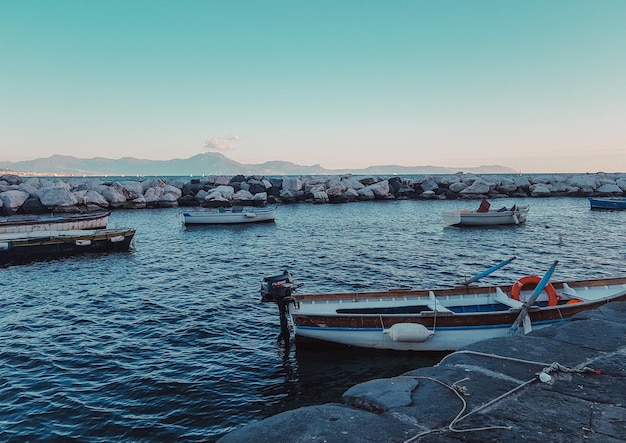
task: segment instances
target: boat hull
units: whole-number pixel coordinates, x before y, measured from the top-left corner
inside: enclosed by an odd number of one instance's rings
[[[228,209],[221,212],[217,210],[213,211],[187,211],[182,213],[184,225],[207,225],[230,224],[265,223],[270,223],[275,221],[276,212],[276,208],[250,208],[239,211],[235,211]]]
[[[590,205],[592,210],[626,210],[626,197],[602,198],[596,198],[590,197],[589,199]]]
[[[51,231],[102,229],[107,227],[111,212],[95,212],[97,213],[75,214],[45,215],[36,216],[32,215],[0,217],[0,234],[19,233],[25,233],[37,231]]]
[[[135,231],[134,229],[99,229],[95,230],[47,231],[39,231],[23,234],[0,234],[0,265],[3,266],[40,260],[51,259],[85,253],[128,251],[132,249]]]
[[[289,315],[297,342],[331,343],[364,348],[411,351],[453,351],[481,340],[506,336],[510,333],[521,309],[521,302],[508,298],[511,287],[493,288],[470,287],[429,291],[408,290],[394,290],[385,292],[350,294],[297,295],[289,308]],[[626,301],[626,278],[617,279],[591,280],[552,284],[560,294],[561,300],[557,306],[547,306],[548,298],[544,291],[538,299],[538,303],[528,311],[532,331],[557,323],[567,321],[574,315],[584,311],[595,309],[606,303],[614,301]],[[421,335],[398,337],[390,333],[394,327],[406,328],[406,325],[420,325]],[[521,292],[521,300],[529,298],[532,287]]]

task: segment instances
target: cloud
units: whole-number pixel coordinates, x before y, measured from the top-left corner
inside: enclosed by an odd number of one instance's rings
[[[236,135],[232,135],[234,136],[218,137],[213,138],[205,141],[205,149],[208,151],[212,151],[225,152],[235,150],[235,145],[241,138]]]

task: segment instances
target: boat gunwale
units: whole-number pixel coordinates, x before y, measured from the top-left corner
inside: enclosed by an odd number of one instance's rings
[[[66,213],[58,215],[51,214],[39,215],[21,215],[1,217],[0,220],[0,227],[33,225],[50,224],[48,223],[57,224],[95,220],[112,216],[111,215],[111,211],[98,211],[100,212],[86,213]],[[11,220],[11,217],[17,217],[15,218]]]
[[[499,287],[503,292],[508,293],[513,285],[503,285],[501,286],[459,286],[452,288],[414,289],[393,288],[386,291],[352,292],[334,293],[304,294],[293,294],[291,297],[297,302],[320,301],[360,300],[367,299],[416,298],[428,297],[431,290],[436,297],[440,297],[462,295],[488,295],[496,292]],[[591,287],[626,285],[626,277],[617,277],[613,278],[549,282],[557,289],[563,289],[565,283],[572,289],[578,288]],[[528,285],[527,289],[533,289],[534,285]]]
[[[137,230],[133,228],[112,228],[108,229],[79,230],[59,231],[35,231],[27,233],[20,233],[27,235],[13,238],[5,237],[10,234],[0,234],[0,241],[11,244],[14,247],[23,247],[44,245],[60,243],[64,243],[68,241],[87,240],[108,240],[111,238],[120,236],[127,237],[134,236]]]

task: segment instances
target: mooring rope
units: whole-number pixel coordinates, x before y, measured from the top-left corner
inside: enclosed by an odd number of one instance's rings
[[[468,395],[466,386],[460,386],[457,384],[469,379],[468,377],[464,378],[449,385],[435,378],[426,376],[401,376],[398,378],[408,378],[429,380],[437,383],[451,390],[462,401],[462,408],[452,421],[446,427],[425,431],[418,434],[403,442],[404,443],[412,443],[417,441],[422,437],[432,433],[448,430],[455,433],[465,432],[472,432],[501,429],[508,430],[512,430],[511,426],[498,425],[464,429],[455,428],[455,425],[471,415],[487,408],[525,387],[538,380],[545,382],[551,382],[550,372],[582,373],[594,373],[599,376],[600,372],[586,366],[581,368],[571,368],[563,365],[557,362],[550,363],[540,362],[474,351],[458,351],[444,357],[437,366],[441,365],[444,360],[450,356],[456,354],[466,354],[482,356],[540,366],[543,366],[542,371],[538,372],[534,377],[526,381],[497,397],[465,414],[467,407],[467,402],[463,397]],[[548,377],[541,375],[548,374]]]

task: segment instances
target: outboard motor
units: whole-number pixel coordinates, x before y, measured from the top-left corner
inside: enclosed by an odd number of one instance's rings
[[[276,303],[279,309],[281,331],[278,337],[278,341],[284,340],[286,348],[289,348],[290,334],[287,317],[288,304],[292,301],[291,296],[296,289],[293,283],[293,279],[289,271],[285,270],[281,275],[263,278],[261,285],[261,302],[271,302]]]
[[[286,298],[291,296],[292,292],[295,291],[292,275],[286,269],[282,274],[275,276],[267,277],[263,278],[261,285],[261,302],[273,302],[277,303],[282,301]]]

